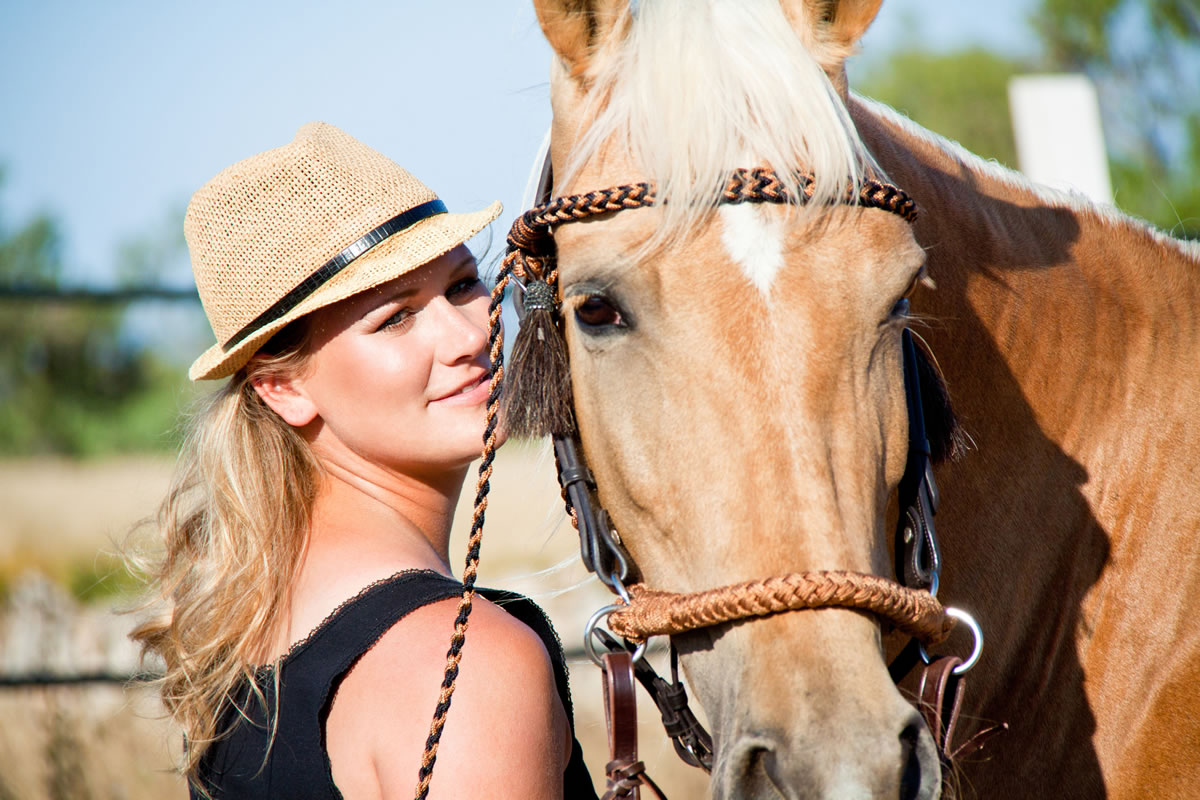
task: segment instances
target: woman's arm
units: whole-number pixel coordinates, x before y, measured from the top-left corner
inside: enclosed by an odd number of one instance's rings
[[[429,798],[562,798],[562,775],[570,753],[571,741],[565,713],[555,688],[551,662],[540,639],[527,626],[482,597],[475,599],[451,708],[440,742]],[[454,598],[421,608],[400,621],[356,664],[337,691],[326,725],[326,739],[334,779],[346,800],[411,799],[443,675],[445,657],[459,600]]]

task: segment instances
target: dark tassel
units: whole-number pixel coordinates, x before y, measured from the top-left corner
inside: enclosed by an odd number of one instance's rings
[[[554,289],[542,280],[535,280],[527,286],[524,299],[525,314],[513,346],[510,363],[505,372],[505,391],[502,418],[510,436],[525,438],[571,434],[575,430],[568,359],[565,341],[558,327]]]
[[[914,336],[917,369],[921,390],[922,403],[927,437],[930,444],[932,461],[936,464],[945,461],[956,461],[965,455],[967,448],[967,438],[961,427],[953,408],[945,381],[922,337]]]

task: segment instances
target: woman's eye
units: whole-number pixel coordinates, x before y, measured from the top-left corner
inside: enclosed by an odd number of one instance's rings
[[[584,326],[595,327],[624,326],[624,321],[620,312],[613,304],[603,297],[596,295],[590,295],[577,305],[574,312],[577,320]]]
[[[480,286],[481,282],[478,276],[472,276],[456,282],[447,290],[446,295],[449,298],[453,298],[471,294]]]
[[[395,331],[404,330],[411,322],[413,318],[413,312],[409,309],[401,309],[390,316],[381,324],[378,330],[382,331],[387,330]]]

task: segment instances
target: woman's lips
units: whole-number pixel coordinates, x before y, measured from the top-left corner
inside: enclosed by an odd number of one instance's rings
[[[438,399],[433,402],[448,405],[463,405],[472,406],[486,401],[490,391],[490,377],[488,373],[482,373],[475,382],[464,387],[458,391]]]

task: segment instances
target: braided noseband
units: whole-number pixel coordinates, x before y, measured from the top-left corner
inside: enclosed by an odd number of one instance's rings
[[[915,591],[878,576],[848,571],[821,571],[796,573],[694,593],[680,594],[656,591],[637,584],[628,588],[633,601],[609,617],[609,625],[614,632],[634,642],[642,642],[651,636],[672,635],[736,620],[795,610],[837,607],[869,611],[893,623],[898,630],[923,642],[936,644],[947,637],[954,623],[934,597],[925,591]]]
[[[508,246],[489,305],[489,349],[493,370],[486,410],[487,424],[463,581],[464,590],[450,646],[440,695],[423,756],[415,797],[420,800],[427,797],[440,739],[449,710],[474,597],[485,511],[496,444],[496,429],[505,374],[500,304],[514,275],[526,287],[525,304],[527,312],[542,311],[557,317],[558,277],[552,227],[614,212],[652,206],[657,196],[653,184],[639,183],[553,199],[526,212],[514,222],[507,239]],[[673,594],[654,591],[638,585],[629,587],[630,601],[610,619],[614,630],[637,642],[653,635],[680,633],[729,621],[793,610],[832,607],[854,608],[875,614],[926,643],[943,641],[955,622],[929,592],[914,590],[877,576],[848,572],[802,572],[690,594]],[[799,176],[800,197],[793,197],[774,171],[759,168],[733,171],[719,200],[722,204],[807,202],[814,192],[812,175]],[[841,200],[845,204],[885,210],[912,222],[918,215],[914,201],[894,185],[868,180]],[[545,431],[561,437],[574,433],[573,415],[568,409],[567,422]],[[563,490],[571,521],[576,524],[576,512]]]

